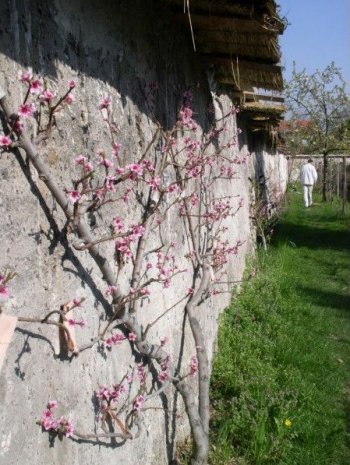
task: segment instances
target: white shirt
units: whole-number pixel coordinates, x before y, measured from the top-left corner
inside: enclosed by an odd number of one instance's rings
[[[314,166],[310,163],[307,163],[302,166],[300,173],[300,180],[302,184],[307,185],[313,185],[317,180],[317,172]]]

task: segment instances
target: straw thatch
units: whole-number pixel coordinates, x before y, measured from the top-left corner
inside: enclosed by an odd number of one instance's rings
[[[190,30],[197,52],[203,54],[208,62],[216,72],[216,78],[219,83],[233,86],[238,91],[250,90],[254,87],[280,91],[283,87],[282,73],[281,68],[278,64],[280,57],[278,42],[278,35],[284,32],[285,23],[278,15],[275,0],[168,0],[178,20],[184,22]]]
[[[274,117],[280,119],[281,115],[285,110],[285,106],[281,104],[271,103],[273,104],[268,104],[260,102],[248,102],[241,105],[241,110],[251,113],[255,115],[268,116]]]

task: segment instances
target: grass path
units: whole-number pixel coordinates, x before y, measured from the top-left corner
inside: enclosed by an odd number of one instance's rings
[[[349,218],[342,217],[337,206],[320,203],[309,209],[303,209],[300,196],[293,194],[288,211],[282,218],[268,253],[259,255],[259,274],[245,285],[240,296],[234,298],[231,306],[222,319],[211,383],[212,413],[212,443],[211,464],[216,465],[350,465],[349,417],[350,409],[350,249]]]

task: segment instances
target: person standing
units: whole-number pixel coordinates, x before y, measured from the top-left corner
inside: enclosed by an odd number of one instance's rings
[[[316,182],[318,177],[317,172],[313,164],[313,160],[310,158],[307,163],[302,166],[300,172],[300,179],[303,186],[304,202],[306,209],[312,205],[312,196],[313,186]]]

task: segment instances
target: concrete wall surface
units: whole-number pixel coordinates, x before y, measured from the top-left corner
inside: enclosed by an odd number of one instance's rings
[[[56,128],[51,137],[40,145],[41,155],[62,188],[71,189],[71,179],[80,175],[74,159],[78,154],[96,154],[98,149],[110,150],[109,133],[97,107],[103,96],[110,95],[123,163],[136,161],[152,139],[159,121],[167,130],[175,123],[184,91],[192,89],[194,115],[200,136],[209,128],[208,106],[218,120],[230,111],[233,105],[228,93],[211,82],[201,60],[193,50],[190,35],[175,24],[165,2],[136,0],[132,2],[121,0],[32,0],[29,8],[27,0],[1,0],[0,5],[0,84],[6,90],[11,108],[17,110],[25,95],[25,87],[18,80],[18,73],[31,66],[34,73],[44,76],[48,87],[63,93],[69,79],[76,80],[75,103],[56,115]],[[36,423],[49,400],[58,400],[58,414],[70,417],[79,431],[94,433],[98,427],[95,392],[99,387],[120,383],[134,356],[127,342],[109,351],[101,350],[97,345],[73,358],[59,356],[59,332],[54,326],[18,322],[0,374],[0,465],[97,464],[111,465],[117,463],[154,465],[172,463],[178,442],[189,436],[189,427],[182,401],[170,386],[150,403],[150,408],[144,412],[144,427],[139,438],[130,441],[50,439]],[[46,186],[24,157],[2,152],[0,159],[0,274],[10,269],[18,274],[9,284],[10,297],[1,307],[6,314],[39,319],[69,300],[82,297],[86,299],[78,314],[88,322],[84,329],[76,328],[78,346],[89,342],[103,326],[108,299],[105,295],[106,285],[89,253],[76,251],[69,241],[75,241],[73,232],[64,237],[65,218]],[[229,195],[244,203],[228,225],[227,236],[230,243],[242,242],[237,255],[232,257],[227,267],[227,281],[241,280],[247,255],[254,251],[253,232],[249,217],[249,206],[252,186],[248,179],[256,174],[256,154],[248,151],[244,126],[236,145],[227,149],[227,156],[238,159],[234,180],[223,180],[217,188],[217,196]],[[157,344],[162,337],[168,337],[167,349],[174,360],[182,359],[185,367],[196,350],[181,305],[171,310],[150,329],[149,336]],[[143,301],[139,317],[145,326],[174,304],[191,284],[191,275],[183,274],[176,278],[169,290],[155,285],[151,297]],[[216,335],[218,315],[229,304],[232,284],[226,284],[223,293],[206,300],[201,306],[199,319],[205,333],[210,359]],[[169,213],[162,225],[164,242],[174,242],[179,267],[187,268],[188,233],[174,213]],[[88,218],[96,236],[105,234],[110,223],[105,219],[120,215],[130,225],[138,217],[138,204],[109,204],[102,217]],[[284,158],[263,148],[260,152],[272,191],[282,193],[285,188],[287,168]],[[117,273],[113,243],[100,245]],[[235,135],[237,122],[231,117],[221,143]],[[120,287],[127,287],[129,267],[128,263],[120,271]],[[149,92],[153,82],[158,84],[154,98]],[[150,247],[160,246],[156,235]]]

